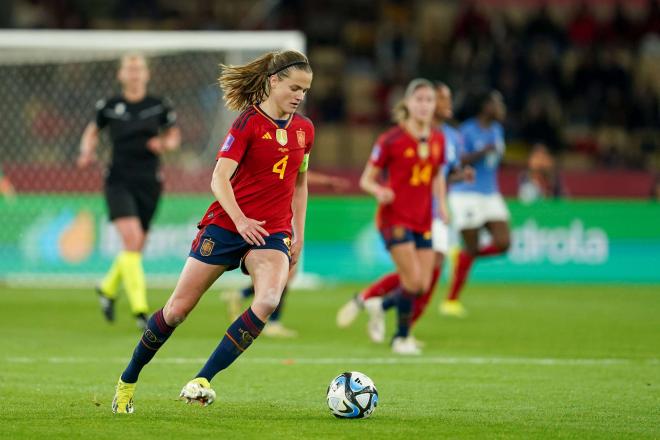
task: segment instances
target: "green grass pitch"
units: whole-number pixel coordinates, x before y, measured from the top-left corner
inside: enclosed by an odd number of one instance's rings
[[[428,344],[422,357],[414,358],[393,357],[386,346],[372,345],[365,334],[366,317],[361,317],[351,329],[339,331],[334,323],[336,309],[350,296],[357,286],[328,287],[314,292],[293,291],[286,308],[283,322],[301,332],[296,340],[259,339],[237,362],[212,381],[219,398],[211,407],[188,406],[176,399],[182,386],[197,372],[224,332],[228,321],[217,291],[210,291],[140,376],[133,415],[112,415],[110,408],[115,383],[139,337],[123,297],[118,304],[118,320],[112,327],[103,321],[92,291],[0,288],[0,439],[64,439],[311,438],[399,439],[482,438],[660,438],[660,290],[658,286],[470,285],[464,296],[470,315],[464,320],[441,318],[437,312],[438,295],[414,332]],[[339,420],[330,415],[324,400],[327,385],[336,374],[353,370],[361,371],[376,381],[381,403],[371,418],[364,420]],[[153,307],[163,304],[169,292],[153,291],[150,300]]]

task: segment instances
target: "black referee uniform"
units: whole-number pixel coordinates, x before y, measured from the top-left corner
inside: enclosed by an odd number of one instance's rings
[[[135,216],[139,218],[144,232],[148,231],[152,219],[155,213],[162,190],[162,177],[159,170],[160,158],[148,149],[146,141],[159,134],[162,130],[173,126],[176,121],[176,114],[168,100],[147,96],[139,102],[129,102],[120,96],[97,102],[96,124],[99,130],[109,126],[109,133],[112,143],[112,161],[105,178],[105,196],[111,221],[121,217]]]

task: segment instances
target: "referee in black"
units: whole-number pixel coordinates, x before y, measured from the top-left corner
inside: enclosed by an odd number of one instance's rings
[[[142,329],[146,326],[148,310],[144,272],[142,264],[142,253],[151,221],[155,213],[162,190],[162,180],[159,170],[159,155],[180,148],[180,129],[175,126],[176,114],[167,100],[148,95],[147,88],[150,76],[147,60],[141,54],[128,54],[121,58],[117,78],[121,86],[121,95],[96,103],[96,119],[86,126],[80,142],[80,154],[77,160],[78,167],[85,168],[95,161],[100,129],[108,127],[112,145],[112,159],[105,180],[105,196],[110,218],[121,237],[123,250],[115,259],[110,269],[97,288],[104,316],[110,322],[114,321],[114,304],[119,286],[122,281],[138,326]]]

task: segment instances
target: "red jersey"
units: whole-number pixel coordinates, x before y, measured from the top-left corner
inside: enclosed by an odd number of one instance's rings
[[[216,159],[227,158],[238,161],[238,167],[230,181],[239,207],[247,217],[266,222],[263,226],[269,233],[285,232],[292,235],[292,201],[296,179],[304,159],[304,155],[310,152],[314,138],[314,128],[312,122],[305,117],[294,113],[283,128],[256,106],[251,106],[236,119],[219,150]],[[212,224],[237,233],[235,225],[229,216],[216,200],[210,206],[200,222],[199,227]]]
[[[378,139],[374,145],[370,159],[370,163],[383,170],[386,180],[385,185],[392,189],[395,195],[393,202],[383,205],[379,205],[377,213],[377,225],[379,229],[394,226],[403,226],[416,232],[423,233],[430,231],[432,220],[432,182],[440,167],[445,162],[445,144],[444,137],[441,131],[433,129],[430,134],[429,139],[423,142],[416,138],[402,127],[396,126],[383,133]]]

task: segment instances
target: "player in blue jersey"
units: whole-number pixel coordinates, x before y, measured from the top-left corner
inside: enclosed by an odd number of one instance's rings
[[[478,115],[463,122],[460,129],[463,139],[462,150],[459,155],[463,164],[468,164],[474,167],[477,178],[471,182],[460,182],[451,186],[449,194],[449,202],[454,227],[460,231],[463,243],[454,266],[454,273],[448,296],[439,308],[442,314],[454,316],[464,316],[466,311],[458,299],[475,258],[502,254],[508,250],[510,243],[509,212],[499,190],[497,179],[497,171],[505,149],[504,132],[501,124],[506,114],[506,108],[501,94],[496,91],[489,91],[478,98]],[[480,230],[486,228],[493,240],[487,246],[481,247],[479,241]]]

